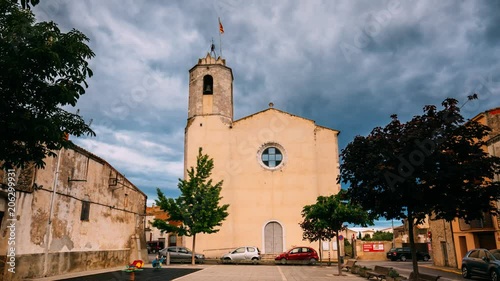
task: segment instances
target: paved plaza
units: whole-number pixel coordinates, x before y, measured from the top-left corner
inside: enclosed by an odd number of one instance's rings
[[[342,276],[337,276],[338,270],[336,266],[291,266],[287,265],[283,266],[279,265],[240,265],[204,264],[202,265],[175,265],[165,266],[158,270],[148,267],[143,270],[132,275],[116,268],[106,271],[102,270],[94,273],[90,272],[45,278],[31,279],[38,281],[58,280],[75,281],[128,281],[132,280],[141,281],[171,280],[186,281],[290,281],[306,281],[334,280],[338,281],[359,280],[367,280],[359,276],[344,272]]]

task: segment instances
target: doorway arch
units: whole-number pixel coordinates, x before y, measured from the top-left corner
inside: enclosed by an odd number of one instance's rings
[[[272,221],[267,223],[264,227],[264,252],[267,254],[275,254],[283,252],[283,227],[278,221]]]

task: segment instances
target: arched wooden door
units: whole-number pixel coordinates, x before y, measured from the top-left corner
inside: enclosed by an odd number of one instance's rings
[[[270,222],[265,226],[264,230],[265,252],[266,254],[279,253],[283,252],[283,229],[281,225],[277,222]]]

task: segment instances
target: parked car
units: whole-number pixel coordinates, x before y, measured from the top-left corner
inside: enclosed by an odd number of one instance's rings
[[[250,262],[254,264],[256,264],[261,260],[261,256],[259,248],[254,246],[246,246],[242,247],[239,247],[226,254],[221,257],[222,262],[225,263],[231,263]]]
[[[409,247],[403,247],[401,248],[391,248],[387,253],[387,258],[393,261],[401,260],[402,261],[410,260],[412,259],[411,250]],[[417,258],[417,260],[429,261],[430,257],[429,253],[418,251],[416,252]]]
[[[275,257],[275,261],[279,261],[282,264],[295,263],[299,263],[316,264],[319,259],[317,252],[313,248],[307,247],[295,247]]]
[[[177,262],[183,263],[187,263],[191,262],[192,258],[192,251],[185,247],[175,246],[171,246],[160,250],[160,252],[159,252],[162,256],[167,257],[167,253],[169,254],[170,258],[170,262],[174,263]],[[198,263],[203,263],[206,257],[202,254],[195,253],[195,262]]]
[[[148,254],[152,253],[156,253],[160,251],[160,250],[164,248],[164,242],[162,241],[149,241],[148,240],[147,245]]]
[[[500,272],[500,249],[489,250],[482,248],[478,248],[468,251],[462,260],[462,276],[465,278],[471,278],[471,276],[486,277],[493,281],[498,281]]]

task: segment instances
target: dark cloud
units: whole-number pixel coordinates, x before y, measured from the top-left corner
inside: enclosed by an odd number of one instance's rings
[[[199,1],[107,1],[89,0],[72,2],[55,0],[41,2],[34,10],[40,20],[55,20],[63,30],[78,29],[91,38],[90,44],[97,56],[90,62],[95,74],[88,82],[90,86],[77,105],[86,120],[93,119],[93,125],[98,131],[98,137],[78,139],[78,143],[104,158],[126,175],[152,199],[156,197],[156,187],[166,190],[168,196],[176,196],[177,181],[183,174],[183,136],[187,114],[188,70],[209,52],[212,39],[219,54],[221,41],[223,55],[234,74],[235,119],[241,118],[267,108],[270,101],[276,108],[313,120],[320,125],[340,130],[339,149],[343,148],[357,135],[367,135],[374,127],[387,125],[390,114],[397,114],[404,120],[421,113],[425,104],[439,105],[446,97],[454,97],[463,103],[471,92],[479,92],[479,99],[466,104],[461,111],[469,118],[487,109],[498,107],[500,56],[500,1],[494,1],[381,1],[257,1],[229,0]],[[226,33],[219,37],[218,16],[222,21]]]

